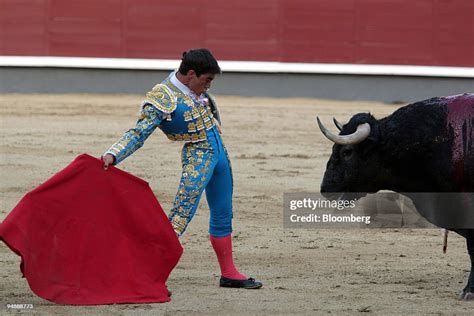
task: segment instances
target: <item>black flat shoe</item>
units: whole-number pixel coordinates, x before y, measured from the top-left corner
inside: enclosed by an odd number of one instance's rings
[[[258,289],[262,287],[263,285],[262,283],[252,278],[248,278],[247,280],[240,280],[232,279],[221,276],[220,281],[220,287],[238,288],[251,289]]]

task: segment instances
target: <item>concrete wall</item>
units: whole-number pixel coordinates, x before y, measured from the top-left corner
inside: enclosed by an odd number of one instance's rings
[[[254,73],[238,73],[226,72],[217,78],[213,84],[212,92],[217,95],[265,96],[274,97],[309,97],[346,100],[374,100],[388,102],[410,102],[424,99],[435,96],[458,94],[466,92],[474,92],[474,78],[448,78],[405,76],[332,75],[324,74],[276,74]],[[142,94],[161,81],[168,75],[168,71],[62,68],[0,67],[0,93],[135,93]]]

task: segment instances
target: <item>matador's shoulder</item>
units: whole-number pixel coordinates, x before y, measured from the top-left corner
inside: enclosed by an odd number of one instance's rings
[[[159,110],[167,114],[171,113],[176,109],[177,105],[177,96],[173,93],[171,89],[164,84],[158,84],[153,87],[153,89],[147,93],[143,102],[143,103],[147,103],[151,104]]]

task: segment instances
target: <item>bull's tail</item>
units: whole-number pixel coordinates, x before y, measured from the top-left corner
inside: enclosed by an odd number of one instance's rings
[[[446,229],[442,229],[443,243],[443,253],[445,254],[447,250],[448,233],[449,231]]]

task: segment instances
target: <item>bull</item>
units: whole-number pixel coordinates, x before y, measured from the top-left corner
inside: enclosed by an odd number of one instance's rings
[[[377,120],[369,113],[360,113],[355,115],[344,125],[333,119],[340,133],[335,135],[325,127],[317,117],[317,122],[323,134],[334,143],[321,186],[321,192],[325,197],[334,198],[334,194],[357,194],[355,192],[375,193],[380,190],[390,190],[414,197],[416,192],[474,192],[474,93],[444,97],[436,97],[410,104],[400,108],[387,117]],[[421,215],[433,214],[452,216],[464,216],[463,222],[474,222],[474,203],[473,194],[468,194],[469,198],[465,199],[455,207],[434,201],[424,201],[414,198],[413,203]],[[455,232],[466,238],[467,251],[471,262],[471,271],[466,285],[460,293],[460,298],[464,300],[474,299],[474,225],[454,227],[444,227],[443,221],[434,224]]]

